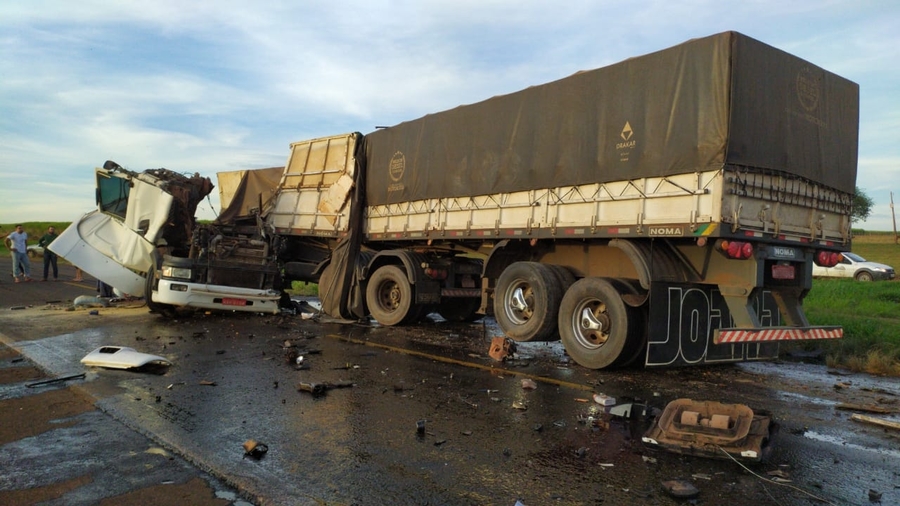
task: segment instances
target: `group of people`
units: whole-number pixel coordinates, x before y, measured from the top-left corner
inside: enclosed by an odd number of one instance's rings
[[[30,260],[27,253],[27,245],[28,235],[21,224],[17,224],[13,232],[6,237],[5,243],[11,254],[13,263],[12,269],[15,283],[32,282]],[[58,255],[48,249],[49,245],[58,237],[54,226],[49,226],[47,232],[39,239],[38,244],[43,250],[43,277],[41,281],[47,281],[52,267],[53,280],[58,281]],[[73,281],[82,281],[82,271],[76,267],[76,275]]]

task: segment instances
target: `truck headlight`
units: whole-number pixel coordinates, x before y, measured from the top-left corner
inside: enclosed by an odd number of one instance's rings
[[[167,266],[164,265],[161,270],[162,277],[167,278],[181,279],[190,280],[192,277],[192,272],[190,268]]]

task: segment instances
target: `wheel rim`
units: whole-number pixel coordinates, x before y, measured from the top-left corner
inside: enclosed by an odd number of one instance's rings
[[[385,282],[379,286],[378,296],[379,304],[384,311],[393,312],[399,308],[402,297],[401,290],[397,283],[393,282]]]
[[[506,293],[504,306],[506,315],[510,321],[518,325],[526,324],[533,317],[535,304],[533,287],[529,283],[524,280],[516,280],[516,282],[512,283]]]
[[[611,320],[605,303],[598,299],[586,299],[579,304],[573,314],[571,323],[574,336],[579,345],[587,349],[596,349],[601,347],[608,341],[611,331]]]

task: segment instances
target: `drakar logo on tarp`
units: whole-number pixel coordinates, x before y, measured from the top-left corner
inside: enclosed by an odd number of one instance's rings
[[[798,98],[801,105],[806,111],[811,112],[817,107],[820,96],[820,82],[813,74],[809,67],[805,67],[798,72],[796,80],[796,89]]]
[[[389,176],[395,182],[387,187],[389,192],[398,191],[402,191],[405,187],[401,180],[406,168],[405,157],[403,153],[398,150],[392,157],[389,163]]]
[[[622,140],[616,143],[616,148],[619,154],[619,158],[621,162],[629,161],[631,152],[636,145],[636,141],[634,138],[634,132],[630,124],[627,120],[619,136]]]

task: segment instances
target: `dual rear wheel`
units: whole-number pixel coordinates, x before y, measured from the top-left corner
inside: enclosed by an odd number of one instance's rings
[[[575,281],[574,276],[565,267],[531,262],[516,262],[506,268],[498,280],[494,302],[495,318],[507,337],[520,342],[561,340],[568,354],[580,365],[593,369],[625,366],[634,362],[643,352],[646,342],[642,309],[629,307],[623,300],[623,295],[636,293],[635,289],[625,281],[607,278],[590,277]]]

